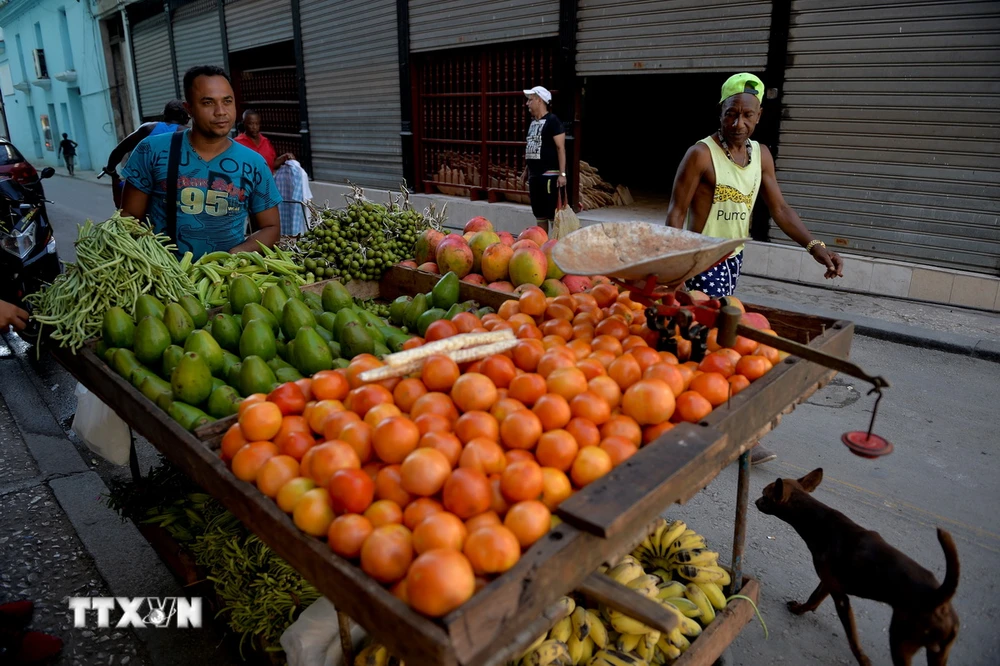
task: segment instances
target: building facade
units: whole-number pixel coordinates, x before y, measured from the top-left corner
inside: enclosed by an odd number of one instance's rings
[[[130,50],[117,68],[131,77],[112,86],[134,91],[135,120],[156,118],[167,100],[181,95],[179,80],[189,65],[211,61],[230,69],[241,108],[260,108],[265,132],[296,154],[316,180],[396,189],[403,180],[419,192],[440,192],[475,199],[524,201],[519,181],[527,119],[521,90],[542,84],[554,92],[554,110],[566,126],[572,183],[581,160],[597,166],[606,179],[661,198],[668,197],[676,168],[687,147],[718,128],[718,87],[734,71],[752,71],[761,77],[769,88],[756,138],[771,147],[786,197],[817,236],[845,252],[997,276],[1000,266],[1000,3],[969,0],[889,0],[876,6],[857,0],[366,0],[99,0],[121,21],[121,43]],[[754,236],[788,243],[762,207],[755,214]]]
[[[0,26],[4,34],[4,48],[0,56],[0,87],[10,140],[36,165],[63,166],[57,155],[63,132],[78,144],[76,164],[79,169],[101,168],[107,156],[117,143],[116,125],[109,98],[106,68],[100,55],[104,50],[91,0],[14,0],[0,6]]]

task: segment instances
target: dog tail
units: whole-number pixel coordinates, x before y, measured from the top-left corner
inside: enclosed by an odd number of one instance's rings
[[[956,547],[950,533],[938,527],[937,532],[939,542],[943,549],[946,562],[946,574],[943,582],[933,595],[933,608],[949,601],[954,595],[957,589],[960,572],[959,558]]]

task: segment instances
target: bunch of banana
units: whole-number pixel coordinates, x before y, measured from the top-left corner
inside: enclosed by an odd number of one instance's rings
[[[373,642],[363,649],[354,659],[354,666],[403,666],[403,662],[389,654],[385,646]]]
[[[634,655],[610,648],[596,653],[587,666],[648,666],[649,662]]]

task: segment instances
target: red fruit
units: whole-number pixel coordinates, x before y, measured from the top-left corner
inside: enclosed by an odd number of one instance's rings
[[[434,261],[438,244],[446,236],[439,231],[429,228],[420,234],[415,244],[415,255],[416,263],[421,264]]]
[[[517,240],[531,240],[540,246],[549,240],[547,232],[539,226],[532,226],[522,231]]]
[[[593,287],[591,280],[585,276],[577,276],[567,275],[561,281],[568,287],[571,294],[574,294],[586,291]]]
[[[492,232],[494,230],[493,224],[486,218],[481,216],[477,216],[470,219],[465,225],[462,233],[477,232],[485,230]]]
[[[374,500],[375,484],[372,478],[365,472],[359,469],[340,469],[334,473],[327,485],[335,512],[339,513],[363,513]]]
[[[419,270],[435,274],[439,274],[439,269],[436,263],[432,262],[426,262],[419,265],[418,268]]]

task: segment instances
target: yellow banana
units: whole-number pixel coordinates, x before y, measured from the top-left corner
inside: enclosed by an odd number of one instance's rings
[[[707,596],[700,587],[693,583],[689,583],[685,589],[685,594],[686,598],[695,604],[701,613],[700,621],[703,626],[710,624],[715,618],[715,610]]]
[[[675,597],[673,598],[667,598],[664,600],[675,606],[686,616],[692,618],[700,618],[702,613],[698,606],[691,600],[686,597]]]
[[[682,536],[688,536],[692,535],[699,536],[698,533],[693,530],[689,529],[687,529],[683,532]]]
[[[581,640],[577,635],[573,635],[567,642],[567,647],[572,665],[573,664],[580,664],[583,656],[584,646],[586,639]]]
[[[644,574],[642,566],[632,557],[628,555],[626,560],[620,563],[608,571],[607,575],[619,583],[626,584],[630,581]]]
[[[715,610],[720,611],[726,608],[726,598],[719,585],[715,583],[695,583],[705,594]]]
[[[565,616],[570,616],[576,607],[576,602],[572,598],[567,596],[564,596],[560,598],[558,603],[565,608]]]
[[[554,663],[560,666],[565,666],[571,663],[567,644],[559,641],[551,640],[546,640],[539,645],[536,649],[525,657],[522,662],[525,666],[549,666]]]
[[[730,570],[716,564],[711,566],[703,567],[719,575],[719,580],[715,581],[720,587],[720,588],[728,585],[732,582]],[[699,580],[694,582],[700,582]]]
[[[666,635],[661,635],[661,636],[657,644],[657,649],[663,653],[668,660],[674,660],[680,657],[681,653],[680,649],[674,645],[670,643]]]
[[[544,632],[543,634],[536,638],[528,648],[527,647],[518,659],[518,661],[525,659],[528,655],[536,649],[540,644],[546,640],[547,636]]]
[[[367,655],[363,663],[366,666],[386,666],[389,661],[389,655],[388,651],[384,646],[377,644],[373,644],[368,647],[372,650]]]
[[[666,555],[668,558],[672,556],[672,554],[679,550],[694,548],[703,548],[707,545],[705,539],[699,535],[679,538],[670,544]]]
[[[677,564],[687,564],[699,566],[708,566],[717,565],[719,554],[720,553],[703,548],[693,548],[675,551],[669,559]]]
[[[555,640],[566,643],[573,632],[573,626],[571,617],[564,617],[553,626],[548,635],[549,639]]]
[[[581,658],[580,664],[589,664],[596,649],[595,643],[591,637],[588,637],[586,641],[584,641],[584,646]]]
[[[648,574],[644,574],[626,583],[627,587],[638,592],[648,598],[656,598],[659,591],[657,584],[660,580],[656,577]]]
[[[680,577],[690,582],[715,582],[721,584],[721,581],[727,576],[726,572],[716,567],[703,567],[692,565],[680,565],[675,569]]]
[[[577,606],[571,617],[573,629],[573,634],[580,642],[588,637],[590,633],[590,616],[585,608],[581,606]]]
[[[661,599],[673,597],[679,597],[684,595],[684,584],[677,581],[669,581],[659,586],[660,590],[657,596]]]
[[[611,626],[620,633],[625,634],[644,634],[650,632],[650,628],[640,622],[629,617],[618,611],[612,610],[609,613]]]
[[[640,658],[647,662],[648,662],[654,657],[654,652],[649,650],[646,639],[650,634],[648,634],[639,641],[636,647],[635,652]]]
[[[681,633],[687,636],[696,636],[700,634],[702,630],[701,625],[694,620],[686,616],[679,608],[664,600],[660,600],[660,604],[664,606],[669,612],[673,613],[680,624],[680,629]]]
[[[648,666],[647,662],[639,659],[631,655],[618,650],[602,650],[595,654],[589,665],[590,666]]]
[[[634,651],[643,637],[642,634],[623,633],[619,638],[617,645],[618,650],[624,653],[628,653]]]
[[[587,613],[590,617],[590,632],[589,636],[598,649],[602,649],[607,646],[609,639],[608,632],[600,615],[595,610],[587,609]]]
[[[660,557],[666,557],[671,544],[679,538],[687,529],[687,525],[682,521],[673,521],[665,530],[656,535],[653,543],[656,549],[656,554]]]

